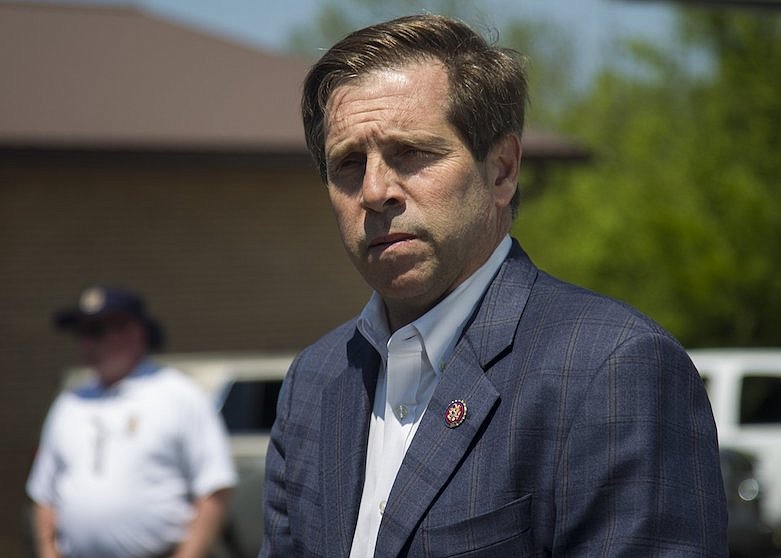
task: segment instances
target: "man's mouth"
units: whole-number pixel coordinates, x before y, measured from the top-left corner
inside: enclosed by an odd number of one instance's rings
[[[369,249],[383,249],[391,246],[400,243],[412,240],[416,238],[414,235],[407,233],[392,233],[384,235],[378,236],[372,239],[369,244]]]

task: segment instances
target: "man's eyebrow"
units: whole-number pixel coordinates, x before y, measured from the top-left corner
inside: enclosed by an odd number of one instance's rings
[[[435,149],[444,149],[449,145],[449,141],[439,135],[426,132],[410,132],[402,131],[400,132],[391,132],[383,135],[378,142],[381,149],[383,145],[402,145],[416,147]],[[347,154],[359,147],[365,146],[367,142],[350,139],[346,139],[343,141],[337,142],[330,146],[326,146],[325,154],[327,158],[338,158]]]
[[[425,148],[440,149],[445,147],[450,144],[447,140],[438,135],[428,133],[416,134],[407,134],[391,135],[389,138],[399,144]]]
[[[351,139],[346,139],[346,140],[335,143],[330,146],[326,145],[325,148],[326,161],[340,158],[356,150],[358,146],[363,145],[365,142],[355,141]]]

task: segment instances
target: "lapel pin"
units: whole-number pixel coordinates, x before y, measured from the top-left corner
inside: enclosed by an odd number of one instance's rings
[[[445,414],[445,420],[448,428],[453,428],[457,427],[463,423],[466,417],[467,409],[466,403],[462,400],[453,400],[448,407]]]

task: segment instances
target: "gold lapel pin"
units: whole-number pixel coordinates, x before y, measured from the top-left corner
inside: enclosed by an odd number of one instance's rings
[[[457,427],[463,423],[466,417],[467,411],[467,406],[464,400],[452,400],[445,413],[445,418],[446,424],[449,428],[453,428]]]

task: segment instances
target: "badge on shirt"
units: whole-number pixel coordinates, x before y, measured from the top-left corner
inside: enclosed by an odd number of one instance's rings
[[[466,403],[462,400],[453,400],[448,407],[445,414],[446,425],[450,428],[454,428],[460,426],[464,421],[466,417],[467,409]]]
[[[130,437],[135,434],[138,428],[138,419],[136,415],[130,415],[128,419],[127,426],[127,433]]]

